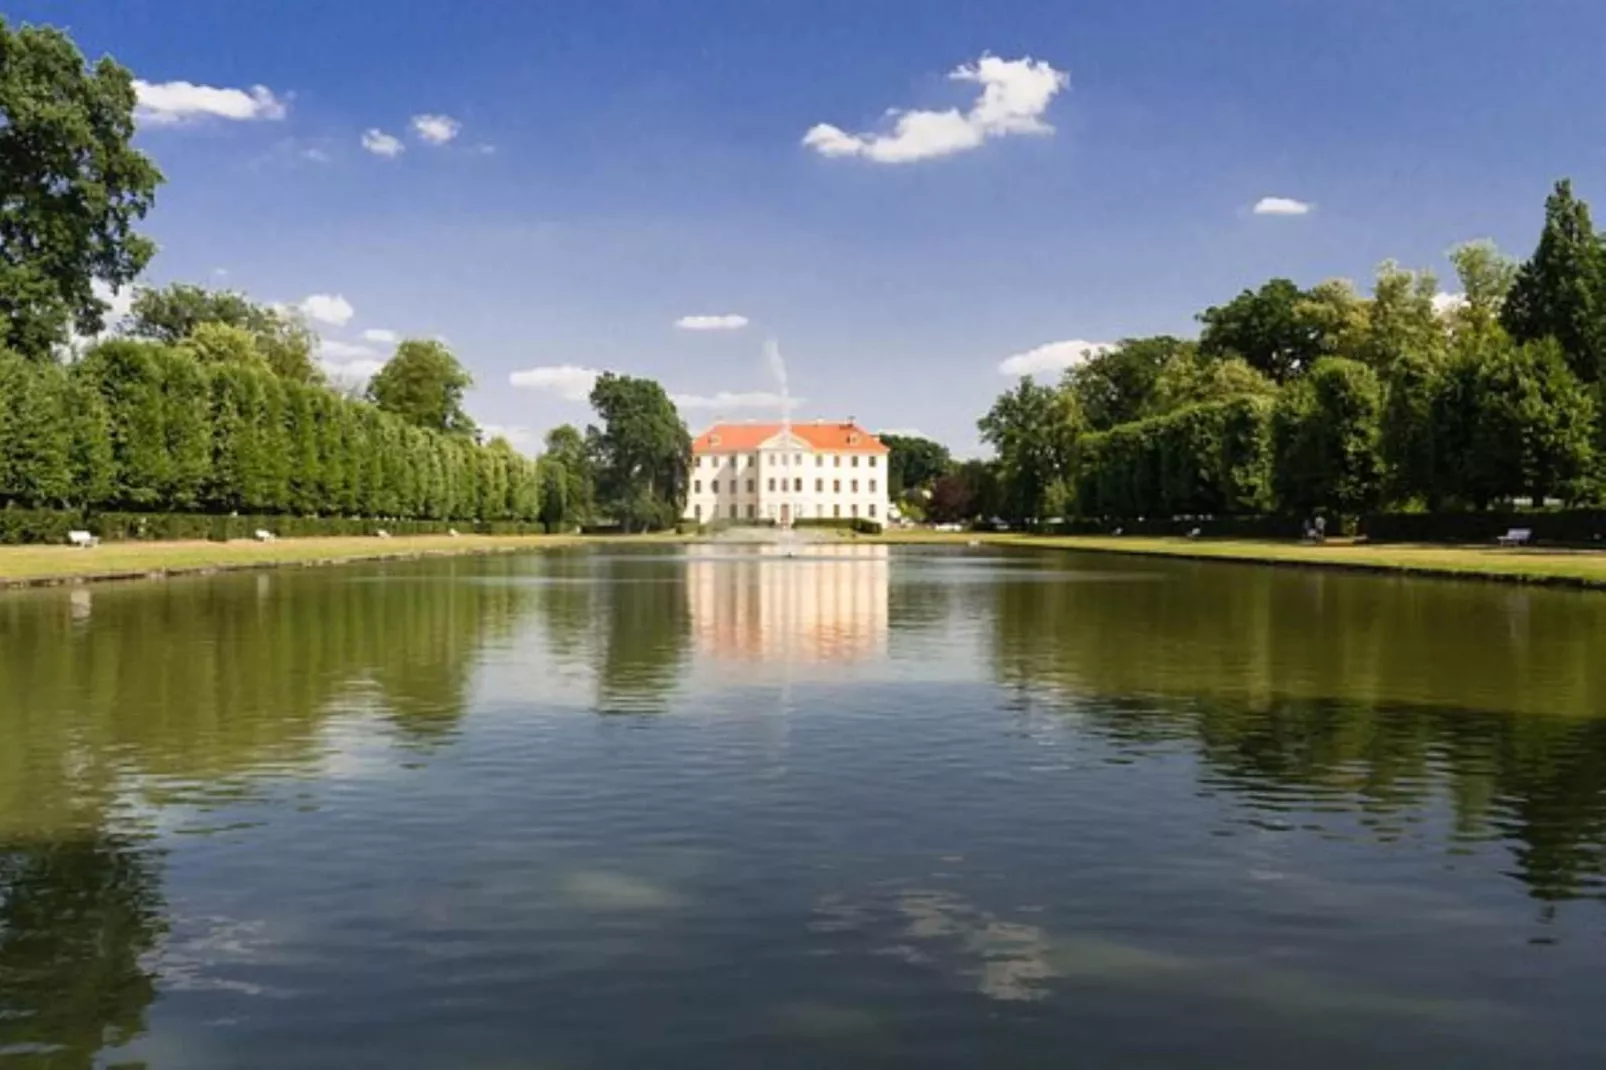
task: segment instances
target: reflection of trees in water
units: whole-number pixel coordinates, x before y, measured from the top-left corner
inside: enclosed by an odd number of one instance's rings
[[[1339,808],[1358,812],[1373,836],[1393,839],[1442,793],[1454,808],[1458,840],[1505,839],[1531,895],[1548,900],[1602,895],[1606,882],[1606,726],[1593,699],[1606,694],[1606,660],[1592,648],[1606,621],[1606,605],[1560,592],[1513,592],[1470,586],[1205,567],[1165,572],[1167,582],[1123,584],[1025,583],[997,587],[994,659],[1001,680],[1079,699],[1079,722],[1129,752],[1180,741],[1200,755],[1205,779],[1267,809]]]
[[[511,558],[400,565],[367,572],[288,572],[94,590],[86,614],[59,595],[22,598],[0,605],[0,693],[29,696],[27,703],[0,703],[0,829],[16,818],[33,827],[68,825],[87,799],[108,794],[122,771],[207,781],[261,768],[309,763],[318,756],[320,727],[353,687],[371,692],[381,712],[409,737],[428,741],[449,733],[463,714],[476,657],[486,640],[511,632],[527,590],[495,581],[517,567]]]
[[[594,674],[598,712],[649,712],[663,709],[681,671],[690,641],[691,621],[683,562],[650,553],[556,555],[549,559],[548,582],[541,586],[536,605],[543,621],[546,644],[558,664],[586,663]]]
[[[165,931],[158,858],[133,840],[97,835],[50,842],[28,841],[0,842],[0,1051],[22,1056],[22,1064],[67,1068],[89,1067],[102,1047],[124,1045],[145,1030],[145,1013],[155,997],[155,979],[140,963]]]

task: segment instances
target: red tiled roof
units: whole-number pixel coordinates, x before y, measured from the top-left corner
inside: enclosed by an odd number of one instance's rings
[[[790,425],[792,434],[808,443],[814,450],[884,454],[890,451],[876,436],[849,422],[797,422]],[[783,425],[779,422],[741,422],[715,425],[693,439],[693,453],[752,451],[782,431]]]

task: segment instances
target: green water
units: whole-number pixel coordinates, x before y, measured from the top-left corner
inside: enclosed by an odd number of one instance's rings
[[[0,596],[0,1067],[595,1067],[1575,1067],[1599,1065],[1606,1029],[1606,595],[1056,553],[820,546],[793,556],[736,547],[594,551],[301,570]]]

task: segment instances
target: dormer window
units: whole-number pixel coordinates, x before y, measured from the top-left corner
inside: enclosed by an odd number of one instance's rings
[[[860,441],[860,435],[856,433],[850,433],[847,440],[850,446],[857,446]]]
[[[710,447],[716,447],[720,445],[720,436],[717,434],[710,434],[708,438],[708,443]]]

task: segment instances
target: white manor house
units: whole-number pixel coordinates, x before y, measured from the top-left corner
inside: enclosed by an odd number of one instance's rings
[[[885,524],[888,518],[887,447],[876,437],[851,421],[718,423],[694,439],[690,489],[684,518],[702,523],[771,522],[784,527],[803,519],[865,519]]]

